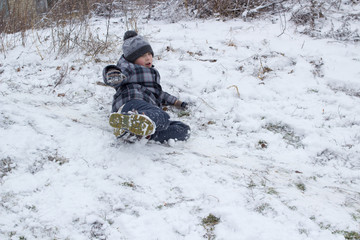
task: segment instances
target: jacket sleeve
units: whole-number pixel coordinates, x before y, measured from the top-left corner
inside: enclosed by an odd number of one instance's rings
[[[160,97],[162,100],[162,104],[167,105],[174,105],[176,100],[178,99],[174,96],[166,92],[162,91]]]

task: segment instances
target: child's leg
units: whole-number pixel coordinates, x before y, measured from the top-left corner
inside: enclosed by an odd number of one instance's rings
[[[170,139],[176,139],[180,141],[184,141],[188,139],[190,135],[190,127],[182,122],[176,121],[170,121],[170,116],[164,111],[158,107],[151,104],[145,101],[141,100],[131,100],[125,104],[121,112],[126,113],[129,111],[135,110],[140,114],[144,113],[147,116],[153,121],[155,122],[156,128],[155,133],[151,137],[152,140],[162,142],[166,141]]]
[[[145,101],[141,100],[134,99],[126,103],[122,109],[122,113],[127,113],[127,112],[135,110],[136,111],[140,114],[144,114],[148,117],[154,122],[155,122],[156,128],[156,132],[165,130],[169,127],[170,123],[169,118],[170,120],[170,116],[168,114],[158,107],[151,104]]]
[[[161,142],[161,143],[170,139],[176,139],[180,141],[184,141],[188,139],[190,135],[190,127],[187,125],[181,122],[177,121],[170,121],[170,126],[165,130],[161,131],[157,131],[152,135],[150,139],[152,140]]]

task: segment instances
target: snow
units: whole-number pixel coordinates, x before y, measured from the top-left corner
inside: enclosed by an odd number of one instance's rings
[[[198,20],[169,23],[161,21],[151,21],[139,25],[139,30],[151,43],[155,53],[155,65],[161,74],[163,89],[190,103],[189,116],[179,117],[177,109],[169,109],[172,119],[181,120],[192,127],[191,138],[186,142],[173,141],[162,144],[142,140],[134,144],[125,144],[114,137],[108,122],[114,90],[95,83],[102,80],[101,73],[103,67],[118,60],[121,53],[121,41],[117,42],[114,52],[99,57],[100,62],[79,53],[59,55],[50,50],[47,42],[20,46],[8,50],[0,65],[0,101],[1,107],[0,130],[0,239],[235,239],[327,239],[345,239],[343,232],[359,232],[360,208],[360,97],[360,51],[358,43],[337,42],[330,39],[313,39],[295,32],[290,25],[282,36],[279,24],[262,21],[244,22],[236,19],[230,21]],[[221,221],[212,227],[201,223],[211,213]],[[126,28],[114,22],[111,27],[119,40]],[[105,20],[92,23],[101,33],[106,31]],[[45,38],[47,31],[43,30],[39,34]]]

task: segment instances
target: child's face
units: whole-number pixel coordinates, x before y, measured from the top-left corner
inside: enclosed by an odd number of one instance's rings
[[[152,66],[153,57],[151,53],[149,52],[136,59],[134,63],[148,68],[151,68]]]

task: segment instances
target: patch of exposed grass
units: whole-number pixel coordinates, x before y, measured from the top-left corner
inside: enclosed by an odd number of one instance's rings
[[[350,231],[335,231],[335,233],[342,234],[346,240],[360,240],[360,232]]]
[[[132,182],[124,182],[120,185],[134,189],[136,189],[136,185]]]
[[[315,216],[311,216],[310,219],[311,220],[318,224],[319,227],[324,230],[332,230],[332,234],[340,234],[344,236],[345,240],[360,240],[360,232],[355,231],[337,230],[334,231],[334,227],[330,224],[326,224],[322,222],[317,222]]]
[[[47,157],[49,161],[54,162],[60,165],[60,166],[64,164],[69,162],[69,160],[67,158],[60,156],[57,154],[53,155],[55,156],[49,156]]]
[[[94,239],[106,239],[104,228],[104,224],[96,221],[97,222],[92,223],[91,230],[91,237]]]
[[[322,68],[324,64],[324,62],[322,58],[318,59],[311,60],[309,63],[313,66],[313,68],[312,72],[314,77],[320,77],[320,78],[324,77],[324,74]]]
[[[203,236],[209,240],[213,240],[217,237],[216,236],[213,231],[214,231],[216,225],[220,222],[220,218],[217,217],[212,214],[209,214],[208,216],[202,219],[202,225],[205,229],[208,232]]]
[[[354,220],[355,221],[356,221],[360,220],[360,209],[356,210],[356,212],[351,214],[351,215]]]
[[[284,140],[287,144],[291,145],[296,148],[304,148],[304,146],[301,142],[301,140],[302,140],[300,136],[296,135],[295,131],[285,124],[279,123],[273,124],[275,123],[268,123],[270,124],[266,124],[264,128],[271,132],[281,134]]]
[[[259,140],[257,144],[257,148],[260,149],[266,149],[268,147],[268,143],[264,140]]]
[[[217,217],[212,214],[209,214],[207,217],[202,219],[202,224],[208,226],[214,226],[220,222],[220,218]]]
[[[308,230],[307,230],[303,228],[302,228],[298,230],[300,234],[303,234],[308,235]]]
[[[13,160],[9,157],[5,157],[7,158],[2,158],[0,161],[0,178],[1,178],[9,173],[14,167]]]
[[[295,185],[299,190],[303,192],[306,191],[306,187],[304,183],[300,182],[299,183],[295,183]]]
[[[254,208],[255,211],[263,215],[265,215],[266,214],[268,210],[274,210],[270,205],[269,203],[263,203],[259,205]]]
[[[307,93],[319,93],[319,90],[317,89],[309,89],[308,88]]]
[[[278,195],[279,194],[273,187],[269,187],[266,192],[268,193],[266,194],[274,195]]]
[[[179,118],[183,117],[190,116],[190,112],[188,111],[181,111],[179,112],[178,113],[178,117],[181,117]]]
[[[334,161],[339,161],[337,160],[341,158],[340,157],[338,153],[332,150],[326,148],[322,151],[318,153],[314,160],[315,160],[315,163],[323,166],[327,165],[329,162]]]
[[[256,187],[256,186],[255,182],[251,179],[249,183],[247,184],[247,188],[248,188],[252,189]]]
[[[356,97],[360,98],[360,90],[358,89],[351,89],[347,87],[343,86],[336,86],[328,85],[330,89],[334,91],[335,93],[339,92],[343,92],[345,94],[349,96]]]
[[[315,220],[317,220],[315,216],[311,216],[310,219],[311,220],[315,222],[322,230],[331,230],[332,234],[339,234],[343,235],[345,240],[360,240],[360,232],[356,231],[337,230],[333,230],[335,229],[331,224],[322,222],[318,222]]]

